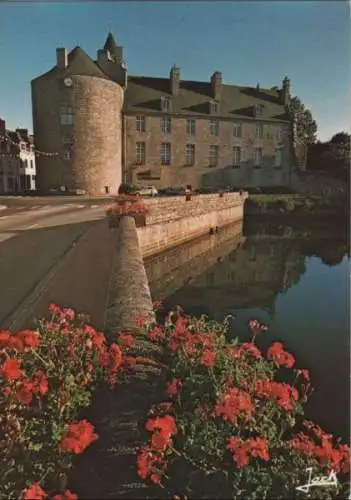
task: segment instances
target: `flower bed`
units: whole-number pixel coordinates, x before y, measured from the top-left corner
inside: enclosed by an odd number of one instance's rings
[[[149,206],[142,202],[140,202],[136,196],[128,195],[121,195],[116,198],[114,203],[107,208],[106,212],[108,219],[110,227],[118,227],[119,221],[121,217],[125,216],[129,216],[134,217],[137,227],[144,226],[146,222],[146,216],[149,212]]]
[[[0,397],[0,461],[0,498],[17,499],[22,498],[30,500],[46,498],[57,500],[74,500],[77,496],[66,488],[66,474],[72,465],[73,456],[82,453],[98,438],[91,423],[86,420],[79,420],[80,410],[90,405],[92,390],[97,383],[106,381],[110,387],[114,387],[119,372],[126,360],[117,344],[107,345],[104,335],[87,324],[87,317],[75,314],[72,309],[61,309],[55,305],[50,305],[51,321],[39,320],[37,331],[23,330],[16,334],[6,331],[0,331],[1,390]]]
[[[328,476],[331,471],[337,475],[338,486],[313,486],[314,498],[333,498],[344,493],[346,477],[349,472],[349,448],[325,432],[317,425],[304,419],[303,407],[311,391],[308,370],[297,368],[294,357],[285,350],[282,343],[276,341],[263,356],[254,339],[267,328],[254,321],[250,323],[252,338],[246,343],[227,340],[229,319],[220,324],[211,321],[186,317],[179,310],[164,327],[156,323],[155,316],[139,319],[149,340],[162,346],[169,369],[165,400],[151,408],[145,424],[145,444],[139,451],[137,463],[139,477],[163,487],[171,497],[208,498],[303,498],[307,493],[295,489],[308,482],[308,468],[312,467],[313,477]]]

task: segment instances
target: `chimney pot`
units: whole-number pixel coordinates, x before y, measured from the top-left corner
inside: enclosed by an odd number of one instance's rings
[[[57,66],[59,69],[63,69],[67,68],[68,64],[68,57],[67,50],[64,48],[58,48],[56,49],[57,61]]]

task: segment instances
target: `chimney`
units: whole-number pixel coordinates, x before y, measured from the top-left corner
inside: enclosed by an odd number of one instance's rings
[[[170,72],[170,80],[171,94],[173,95],[177,95],[179,91],[180,81],[180,68],[175,65],[173,65]]]
[[[288,77],[286,75],[282,83],[281,97],[282,103],[286,106],[288,106],[290,103],[290,81]]]
[[[222,73],[217,71],[215,72],[214,72],[211,78],[211,82],[213,94],[214,99],[219,100],[221,99],[222,83]]]
[[[0,136],[5,136],[6,134],[6,123],[4,119],[0,118]]]
[[[56,49],[57,61],[57,66],[59,69],[63,69],[67,68],[68,64],[68,57],[67,50],[64,48],[58,48]]]

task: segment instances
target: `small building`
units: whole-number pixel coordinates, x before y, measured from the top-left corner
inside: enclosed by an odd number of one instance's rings
[[[8,194],[32,191],[36,190],[36,170],[35,151],[33,141],[33,137],[29,135],[27,129],[16,129],[15,131],[7,130],[5,120],[0,119],[0,193],[4,194]]]

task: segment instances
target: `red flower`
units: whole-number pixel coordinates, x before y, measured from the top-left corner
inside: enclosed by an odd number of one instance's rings
[[[20,367],[22,362],[15,359],[7,359],[3,364],[1,368],[2,373],[6,381],[7,380],[17,380],[22,377],[20,376],[22,375]]]
[[[146,317],[142,315],[138,315],[135,319],[135,322],[136,326],[143,326],[146,322],[147,317],[146,319]]]
[[[148,420],[145,426],[147,430],[151,432],[155,430],[158,430],[167,435],[176,435],[177,431],[176,423],[173,417],[169,415],[165,415],[167,416],[153,418]]]
[[[283,408],[287,411],[293,410],[293,400],[298,401],[299,395],[296,389],[288,384],[279,383],[269,380],[263,379],[261,380],[257,380],[255,384],[255,390],[257,397],[261,398],[265,397],[275,399],[277,404]]]
[[[159,327],[156,327],[154,328],[148,332],[148,336],[151,341],[157,341],[162,339],[163,337],[164,339],[164,334],[163,329]]]
[[[171,382],[167,384],[167,395],[170,396],[176,396],[179,392],[181,388],[182,384],[182,382],[176,378],[173,378]]]
[[[45,395],[48,391],[49,390],[48,381],[45,374],[41,370],[37,370],[34,374],[33,388],[33,392],[36,393],[40,393],[41,395]]]
[[[142,479],[146,479],[149,475],[152,481],[159,483],[160,475],[161,473],[160,468],[163,464],[163,458],[158,454],[154,454],[151,449],[147,447],[143,447],[139,450],[139,454],[137,458],[138,474]]]
[[[47,495],[44,490],[40,487],[39,483],[33,483],[31,487],[25,490],[23,497],[24,500],[41,500],[46,499]]]
[[[0,347],[5,346],[6,346],[10,338],[11,334],[10,332],[5,330],[1,330],[0,333]]]
[[[22,340],[18,337],[14,335],[11,335],[8,341],[7,346],[8,348],[18,350],[19,352],[23,352],[24,350],[24,348]]]
[[[17,392],[16,395],[17,400],[22,404],[29,404],[32,402],[33,396],[32,391],[33,387],[33,383],[31,381],[27,380],[23,380],[21,386]]]
[[[256,359],[258,359],[262,358],[262,355],[259,349],[252,343],[243,343],[242,345],[238,346],[229,346],[227,349],[227,353],[229,357],[233,359],[238,358],[240,358],[246,355],[250,355]]]
[[[68,490],[67,489],[64,493],[56,495],[53,498],[53,500],[77,500],[78,498],[76,494],[71,492]]]
[[[301,376],[300,375],[307,381],[311,380],[310,379],[309,371],[306,369],[298,369],[297,372],[297,376]]]
[[[75,311],[73,309],[69,308],[64,308],[62,312],[66,320],[67,319],[69,321],[73,321],[75,317]]]
[[[201,358],[200,363],[205,366],[209,368],[214,366],[216,358],[216,354],[212,351],[208,349],[205,349]]]
[[[278,366],[284,366],[288,368],[292,368],[295,363],[295,359],[291,354],[284,350],[282,342],[276,342],[267,350],[267,358],[272,360]]]
[[[169,435],[161,432],[157,432],[159,433],[153,433],[151,440],[151,447],[153,450],[160,451],[165,451],[169,443],[170,437]]]
[[[90,338],[95,347],[99,350],[101,350],[106,341],[104,334],[100,332],[97,332],[94,328],[89,325],[84,325],[84,331]]]
[[[161,300],[154,300],[153,303],[153,309],[157,311],[158,310],[162,309],[163,307],[163,301]]]
[[[53,315],[60,314],[62,312],[60,307],[58,305],[51,303],[48,308],[49,312]]]
[[[68,425],[68,428],[61,442],[61,448],[63,451],[72,452],[76,454],[80,454],[91,444],[99,437],[94,433],[94,426],[86,420],[83,420],[77,423]]]
[[[240,417],[247,421],[251,420],[254,407],[249,394],[236,388],[230,388],[222,397],[217,403],[215,409],[215,416],[224,418],[222,420],[229,420],[232,424],[236,425],[238,417]]]
[[[134,338],[133,336],[129,334],[124,334],[126,335],[120,335],[118,338],[121,344],[128,348],[129,348],[133,347],[134,343]]]
[[[259,458],[262,460],[267,461],[269,460],[268,445],[268,441],[264,439],[260,438],[253,439],[244,441],[239,438],[235,437],[230,437],[228,443],[227,447],[233,454],[233,459],[237,464],[238,468],[242,468],[250,463],[251,457],[255,458]]]
[[[257,320],[250,320],[249,323],[249,327],[254,335],[254,336],[257,335],[257,334],[268,330],[268,327],[259,323]]]
[[[40,343],[39,336],[38,332],[37,332],[30,330],[23,330],[19,332],[18,332],[17,336],[23,343],[26,347],[35,348],[33,347],[38,347]]]

